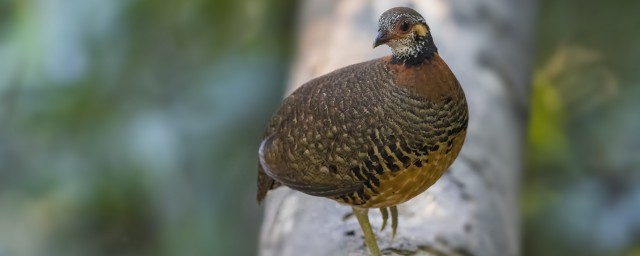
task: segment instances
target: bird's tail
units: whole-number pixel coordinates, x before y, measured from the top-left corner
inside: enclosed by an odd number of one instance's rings
[[[269,190],[274,189],[280,186],[280,183],[276,181],[267,175],[264,171],[261,165],[259,163],[258,170],[258,180],[257,199],[258,203],[262,202],[266,196]]]

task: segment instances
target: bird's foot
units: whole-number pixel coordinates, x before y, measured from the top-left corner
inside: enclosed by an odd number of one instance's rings
[[[392,240],[395,238],[396,232],[398,225],[398,213],[397,206],[393,206],[388,209],[389,208],[380,208],[380,211],[382,215],[383,221],[381,228],[381,231],[385,229],[389,215],[389,210],[390,208],[391,216],[392,236]]]
[[[364,208],[352,207],[354,213],[363,231],[365,239],[366,244],[369,249],[372,256],[380,256],[382,255],[380,251],[377,243],[376,238],[372,230],[368,217],[368,208]]]
[[[383,231],[385,228],[387,223],[388,217],[388,209],[386,208],[379,208],[383,219],[382,227],[381,225],[380,231]]]
[[[392,240],[395,238],[398,225],[398,211],[397,206],[392,206],[391,208],[390,206],[391,218],[392,236]]]

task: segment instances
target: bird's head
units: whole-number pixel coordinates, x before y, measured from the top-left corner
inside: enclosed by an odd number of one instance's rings
[[[437,49],[434,43],[428,26],[424,18],[417,12],[411,8],[403,7],[397,7],[388,10],[381,15],[378,25],[378,34],[373,45],[374,48],[385,43],[391,48],[394,60],[404,64],[418,64],[430,59],[437,51]]]

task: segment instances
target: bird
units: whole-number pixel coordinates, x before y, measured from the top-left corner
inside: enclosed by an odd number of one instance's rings
[[[258,178],[257,201],[262,202],[270,190],[283,186],[314,196],[328,198],[351,207],[364,234],[364,241],[372,255],[382,255],[368,218],[369,209],[379,208],[384,219],[381,230],[385,228],[390,211],[392,218],[392,231],[395,238],[398,221],[397,206],[422,193],[439,179],[457,158],[465,139],[469,120],[467,101],[459,81],[439,54],[429,27],[422,15],[409,7],[395,7],[384,12],[378,20],[378,32],[372,48],[385,44],[391,48],[391,55],[344,67],[311,80],[301,86],[284,99],[268,123],[265,135],[258,149]]]

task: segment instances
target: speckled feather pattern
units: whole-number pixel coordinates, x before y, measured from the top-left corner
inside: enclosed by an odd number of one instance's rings
[[[378,27],[381,29],[387,29],[391,27],[396,24],[398,20],[403,19],[410,19],[422,23],[427,23],[422,16],[414,10],[410,8],[405,8],[399,7],[401,8],[394,8],[389,10],[382,15],[381,16],[378,22]]]
[[[285,99],[268,126],[267,134],[260,148],[259,201],[268,190],[281,184],[311,195],[327,197],[349,205],[373,208],[393,206],[404,202],[426,190],[446,171],[458,154],[465,138],[468,119],[467,105],[461,88],[454,75],[437,54],[424,65],[413,67],[395,63],[391,57],[382,58],[346,67],[315,79],[302,86]]]
[[[406,63],[413,59],[424,59],[420,57],[429,57],[438,50],[433,42],[433,39],[430,33],[427,33],[426,38],[420,38],[417,34],[413,33],[412,35],[404,38],[399,38],[388,43],[391,47],[395,63]],[[378,23],[379,31],[390,31],[394,29],[395,24],[402,20],[406,21],[412,24],[424,24],[428,32],[429,28],[422,16],[414,10],[409,8],[400,7],[391,9],[384,13],[380,18]],[[422,64],[420,63],[410,63],[413,64]]]

